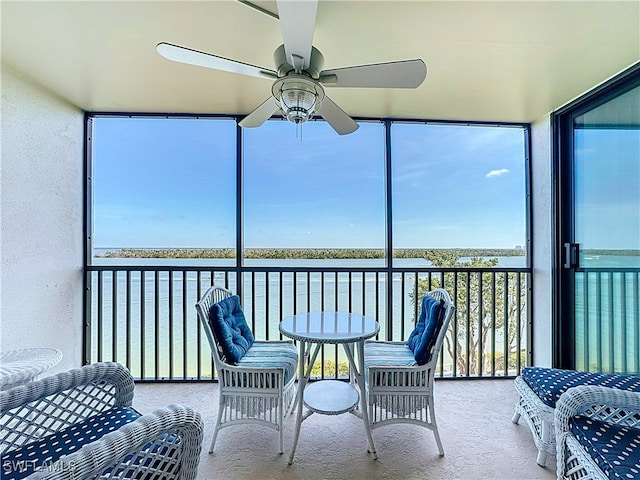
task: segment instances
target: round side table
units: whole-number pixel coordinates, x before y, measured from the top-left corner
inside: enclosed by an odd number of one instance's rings
[[[62,352],[54,348],[27,348],[25,349],[13,350],[0,353],[0,390],[4,390],[27,383],[36,379],[36,377],[58,363],[62,358]]]

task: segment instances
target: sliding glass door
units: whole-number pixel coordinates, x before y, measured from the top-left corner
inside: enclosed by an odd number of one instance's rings
[[[559,210],[556,254],[560,283],[557,290],[560,295],[556,334],[558,359],[561,366],[592,371],[640,372],[640,73],[636,71],[555,117],[555,131],[559,145],[557,161]]]

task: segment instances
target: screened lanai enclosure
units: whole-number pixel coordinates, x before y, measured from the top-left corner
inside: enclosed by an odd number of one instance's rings
[[[445,287],[458,307],[440,357],[439,376],[449,378],[516,376],[531,356],[531,268],[529,222],[529,129],[527,125],[377,120],[362,121],[358,132],[340,138],[322,121],[311,121],[300,127],[273,119],[257,130],[239,129],[234,118],[214,116],[94,115],[87,115],[89,146],[88,245],[85,356],[88,362],[114,360],[126,364],[140,380],[203,380],[213,376],[210,350],[198,323],[194,305],[209,285],[218,284],[238,293],[256,339],[278,339],[281,319],[303,311],[339,310],[365,314],[380,322],[379,339],[405,341],[415,325],[421,297],[432,288]],[[324,345],[313,376],[338,378],[348,375],[346,357],[333,345]]]
[[[533,359],[533,271],[532,267],[530,125],[359,118],[360,127],[355,134],[339,137],[321,119],[298,126],[272,118],[259,129],[241,129],[237,118],[215,115],[87,114],[87,241],[84,361],[115,360],[125,363],[140,380],[195,380],[215,377],[208,348],[197,321],[194,304],[210,284],[221,284],[239,295],[257,339],[279,338],[278,323],[287,316],[310,310],[344,310],[371,316],[380,323],[379,339],[405,340],[414,327],[420,298],[431,288],[445,287],[458,307],[440,356],[440,378],[514,377]],[[554,236],[552,253],[553,279],[552,318],[554,367],[633,373],[640,372],[640,162],[639,69],[637,65],[554,113],[553,186]],[[347,360],[332,346],[325,346],[313,371],[316,378],[347,376]]]

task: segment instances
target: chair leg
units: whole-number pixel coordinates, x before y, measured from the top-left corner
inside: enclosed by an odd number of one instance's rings
[[[435,438],[438,448],[440,457],[444,457],[444,451],[442,443],[440,437],[435,416],[434,403],[433,395],[429,399],[429,406],[431,417],[431,421]]]
[[[512,418],[512,422],[517,425],[521,416],[516,410]]]
[[[220,394],[220,398],[217,418],[214,429],[213,437],[210,446],[209,450],[209,454],[213,453],[214,448],[218,433],[221,425],[221,421],[224,408],[224,400],[222,394]]]
[[[554,427],[548,422],[542,419],[541,426],[541,437],[543,445],[549,445],[551,441],[551,433]],[[542,467],[546,467],[547,453],[540,448],[537,457],[537,464]]]
[[[434,430],[433,430],[435,438],[438,448],[439,452],[439,456],[442,457],[444,456],[444,451],[437,427],[434,423]]]
[[[547,455],[544,451],[540,450],[539,449],[536,461],[538,465],[542,467],[546,467],[546,461]]]
[[[284,395],[285,394],[281,393],[278,402],[278,416],[279,436],[280,448],[279,453],[282,454],[284,453],[284,438],[283,440],[284,432]]]
[[[218,425],[216,424],[213,435],[212,439],[208,453],[211,454],[213,453],[216,440],[218,432]]]

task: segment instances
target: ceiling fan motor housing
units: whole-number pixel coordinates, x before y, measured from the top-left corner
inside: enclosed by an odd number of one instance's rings
[[[318,79],[324,66],[324,58],[321,52],[313,46],[312,48],[308,67],[301,72],[297,72],[295,73],[303,73],[315,79]],[[295,72],[295,70],[290,61],[286,58],[286,54],[284,45],[280,45],[274,52],[273,57],[278,77],[283,77],[291,72]]]

